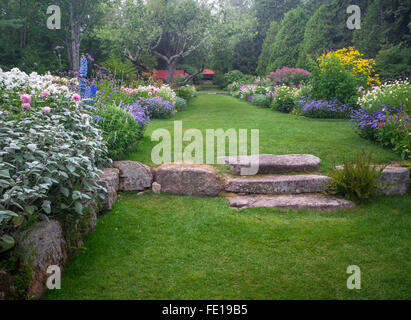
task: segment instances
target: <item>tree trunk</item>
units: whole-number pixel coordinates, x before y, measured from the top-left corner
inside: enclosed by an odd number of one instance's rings
[[[76,18],[76,11],[77,1],[70,1],[70,35],[71,37],[69,42],[70,44],[71,67],[73,71],[79,71],[80,67],[80,22]]]
[[[167,84],[169,84],[170,85],[174,76],[174,73],[176,69],[176,60],[171,60],[173,61],[167,61],[168,65],[168,74],[166,80]]]

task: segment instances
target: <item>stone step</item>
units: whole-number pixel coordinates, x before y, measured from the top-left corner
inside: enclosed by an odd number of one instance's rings
[[[398,195],[404,195],[408,193],[409,188],[410,170],[404,167],[386,166],[382,172],[380,177],[381,187],[382,193],[389,196]],[[343,166],[337,166],[336,169],[340,170],[344,168]],[[377,165],[376,167],[382,168]]]
[[[289,194],[312,193],[322,192],[327,190],[327,182],[331,180],[329,177],[320,175],[308,174],[306,175],[286,175],[274,176],[252,177],[235,178],[227,180],[225,188],[226,192],[250,194]]]
[[[249,208],[265,207],[268,208],[295,209],[327,210],[333,210],[347,208],[352,208],[356,205],[352,202],[344,199],[329,196],[306,194],[308,195],[291,195],[269,196],[242,196],[227,198],[228,201],[231,207],[235,207],[240,209]]]
[[[320,167],[321,163],[321,159],[315,156],[308,154],[294,154],[284,155],[262,154],[261,155],[241,156],[219,157],[218,159],[229,165],[232,171],[233,171],[238,175],[272,174],[279,174],[295,172],[310,172],[317,171]],[[257,167],[257,172],[248,173],[253,167]]]

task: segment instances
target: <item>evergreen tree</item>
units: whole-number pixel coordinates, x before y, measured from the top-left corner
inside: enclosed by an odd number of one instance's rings
[[[361,29],[355,31],[353,42],[356,47],[361,51],[366,53],[370,57],[375,57],[380,49],[387,49],[402,42],[405,46],[409,46],[411,42],[410,36],[410,31],[408,25],[410,23],[411,9],[411,0],[374,0],[369,6],[364,14]]]
[[[273,46],[275,39],[276,36],[280,28],[280,24],[276,21],[273,21],[270,26],[269,30],[267,32],[265,40],[264,40],[262,48],[261,53],[258,59],[258,64],[256,72],[258,75],[262,76],[266,75],[266,71],[267,67],[270,62],[271,52],[273,50]]]
[[[329,3],[321,5],[311,18],[307,22],[304,35],[304,40],[301,45],[298,62],[298,66],[305,67],[305,61],[307,56],[310,55],[321,54],[324,50],[333,49],[340,49],[352,45],[353,34],[353,30],[348,29],[347,24],[347,20],[349,16],[347,13],[348,6],[352,4],[352,0],[334,0]],[[368,0],[360,0],[355,3],[359,5],[363,12]]]
[[[308,16],[304,10],[300,7],[292,10],[287,13],[281,23],[281,27],[276,36],[271,53],[270,62],[266,71],[268,72],[283,67],[293,67],[296,65],[298,57],[300,44],[303,41],[305,26],[308,20]]]

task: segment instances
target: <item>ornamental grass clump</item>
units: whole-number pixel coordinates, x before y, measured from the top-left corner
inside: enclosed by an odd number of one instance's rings
[[[338,168],[334,166],[334,170],[329,175],[332,179],[329,183],[329,193],[337,195],[341,195],[350,200],[360,202],[366,201],[378,195],[381,189],[381,185],[380,176],[385,167],[386,166],[375,165],[372,161],[371,155],[360,152],[358,152],[354,160],[348,161],[350,160],[343,159],[343,165]]]

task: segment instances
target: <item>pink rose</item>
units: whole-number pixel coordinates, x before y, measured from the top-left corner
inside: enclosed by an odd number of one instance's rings
[[[52,94],[48,91],[46,90],[42,92],[41,95],[42,98],[46,98],[48,96]]]
[[[76,102],[80,101],[81,99],[80,95],[77,94],[73,94],[72,96],[72,100]]]
[[[44,114],[46,114],[50,113],[51,109],[49,106],[47,106],[42,109],[42,110]]]
[[[32,106],[28,103],[23,103],[22,106],[24,109],[30,109],[31,107]]]
[[[148,92],[148,95],[151,96],[152,96],[152,92]]]
[[[21,102],[25,103],[29,103],[31,100],[31,96],[27,94],[22,94],[20,98]]]

